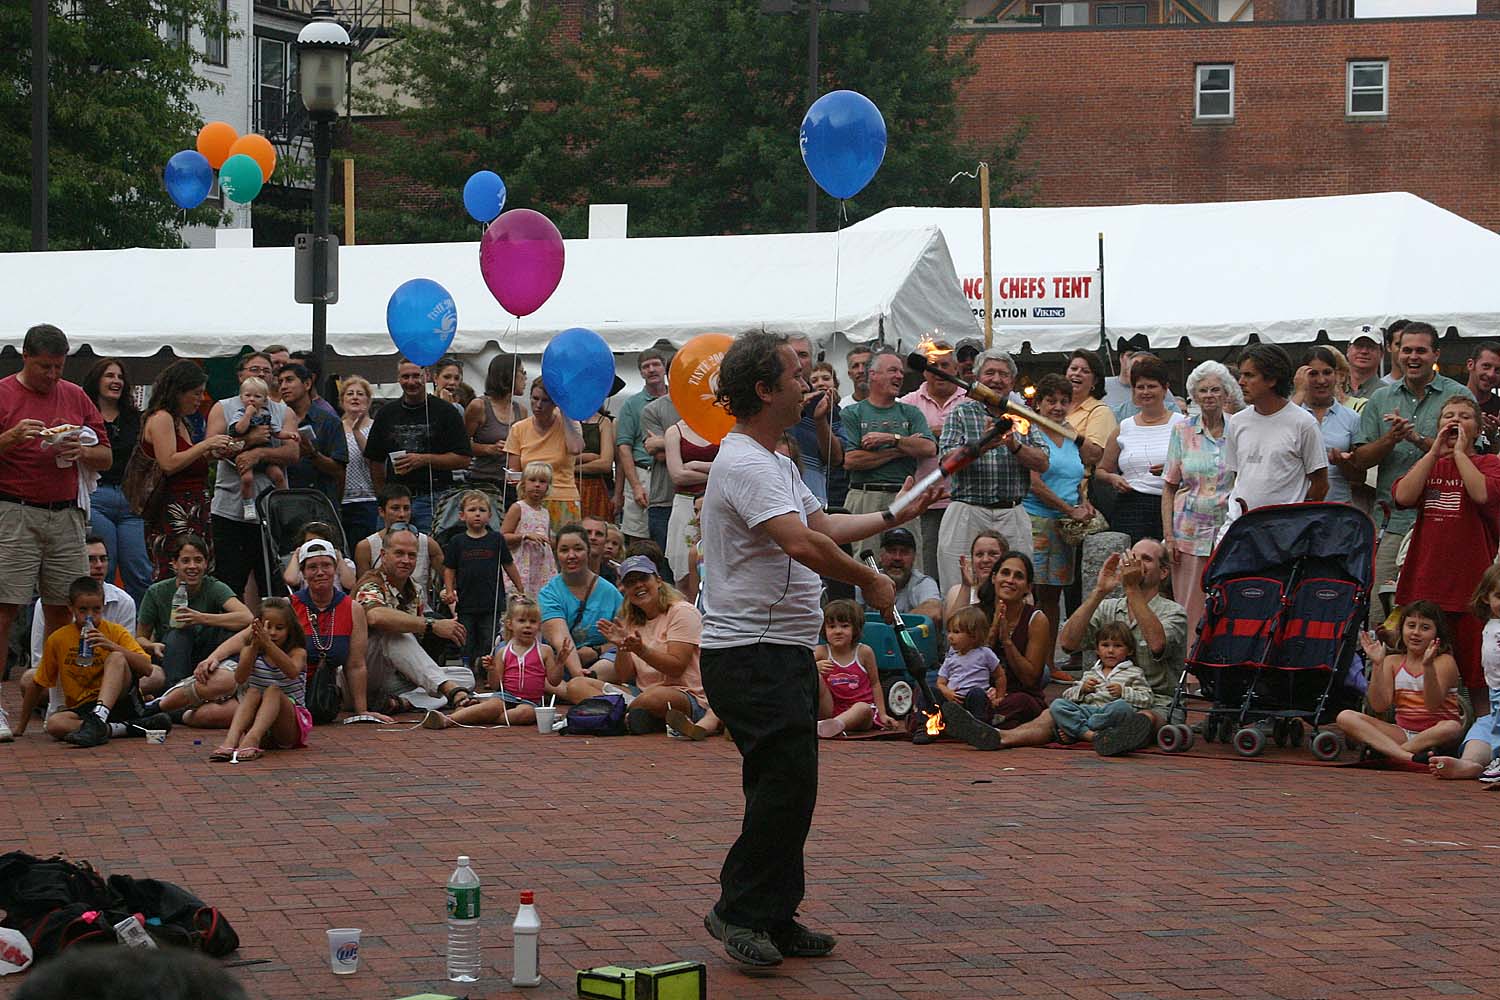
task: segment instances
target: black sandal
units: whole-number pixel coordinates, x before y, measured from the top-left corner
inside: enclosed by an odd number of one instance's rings
[[[451,688],[445,696],[450,709],[455,710],[465,707],[474,701],[473,692],[467,688],[459,687]],[[462,702],[458,701],[458,696],[461,692],[463,696]]]

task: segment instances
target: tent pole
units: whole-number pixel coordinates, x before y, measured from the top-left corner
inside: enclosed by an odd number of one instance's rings
[[[1104,272],[1105,268],[1104,247],[1104,235],[1101,231],[1098,235],[1098,258],[1099,266],[1098,285],[1100,316],[1099,324],[1100,346],[1103,360],[1107,371],[1113,373],[1114,368],[1111,358],[1105,320],[1105,299]]]
[[[979,174],[982,218],[983,290],[984,322],[983,320],[985,350],[990,350],[993,345],[993,327],[991,249],[990,200],[989,169],[987,162],[980,162],[979,167]]]
[[[344,212],[345,232],[345,246],[355,246],[355,197],[354,193],[355,175],[355,160],[351,157],[343,161]]]

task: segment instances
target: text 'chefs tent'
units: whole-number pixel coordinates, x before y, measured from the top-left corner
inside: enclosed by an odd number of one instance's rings
[[[678,345],[700,332],[756,329],[805,334],[822,343],[839,330],[850,340],[915,341],[930,330],[965,332],[973,322],[940,230],[933,226],[787,235],[566,240],[566,265],[559,289],[540,310],[517,323],[495,302],[480,276],[478,243],[355,246],[339,251],[339,302],[328,309],[328,346],[345,357],[394,354],[384,318],[390,293],[408,278],[427,277],[444,284],[456,301],[459,323],[451,353],[474,360],[498,347],[536,356],[554,334],[576,325],[597,330],[617,353],[634,353],[665,337]],[[54,322],[76,346],[87,344],[98,355],[150,356],[166,345],[181,357],[235,354],[242,346],[278,342],[305,347],[310,337],[310,308],[293,300],[294,261],[292,248],[83,251],[0,254],[0,277],[9,293],[0,302],[5,327],[15,336],[36,322]]]
[[[1335,341],[1347,340],[1361,324],[1382,325],[1402,316],[1418,317],[1468,338],[1500,336],[1500,236],[1407,192],[1225,203],[991,210],[995,345],[1008,350],[1065,351],[1099,346],[1098,280],[1099,234],[1104,233],[1103,314],[1110,342],[1143,337],[1156,349],[1176,348],[1183,339],[1197,348],[1244,345],[1252,334],[1264,342],[1313,342],[1322,329]],[[981,213],[976,209],[894,207],[853,226],[852,233],[935,224],[942,229],[976,318],[982,311]]]

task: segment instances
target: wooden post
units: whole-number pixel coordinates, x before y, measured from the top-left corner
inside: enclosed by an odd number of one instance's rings
[[[991,270],[991,242],[989,168],[987,163],[981,162],[979,166],[980,193],[981,197],[983,257],[983,303],[984,313],[983,324],[985,349],[991,349],[993,342],[993,316]]]
[[[346,158],[343,162],[344,210],[344,246],[355,246],[355,204],[354,200],[355,166],[353,158]]]

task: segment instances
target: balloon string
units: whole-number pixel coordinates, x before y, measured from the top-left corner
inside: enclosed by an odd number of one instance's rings
[[[839,288],[841,268],[841,233],[843,224],[847,221],[847,204],[844,199],[840,199],[835,235],[835,269],[833,295],[832,336],[837,337],[839,322]],[[838,405],[836,400],[830,403],[828,414],[829,428],[829,440],[826,453],[822,456],[826,478],[828,469],[832,464],[834,425]]]

